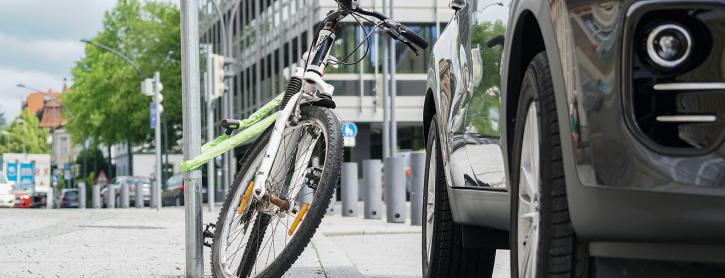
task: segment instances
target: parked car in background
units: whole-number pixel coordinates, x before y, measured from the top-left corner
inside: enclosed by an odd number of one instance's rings
[[[58,199],[58,207],[63,208],[78,208],[79,206],[79,195],[79,191],[76,187],[71,189],[63,189]]]
[[[14,207],[15,197],[15,193],[14,195],[12,184],[9,183],[2,173],[0,173],[0,207]]]
[[[47,196],[45,192],[40,193],[16,193],[15,196],[14,207],[19,208],[43,208],[47,206]]]
[[[144,203],[144,206],[150,206],[151,194],[150,188],[151,184],[150,178],[129,176],[116,176],[109,184],[102,187],[100,192],[103,205],[105,208],[107,205],[107,194],[109,188],[115,189],[115,205],[118,206],[120,202],[120,190],[124,184],[128,185],[129,199],[130,206],[135,206],[136,194],[136,185],[142,186],[142,190]]]
[[[175,174],[166,181],[162,186],[162,206],[184,206],[184,193],[183,174]],[[207,202],[207,189],[205,184],[202,188],[202,202]]]
[[[497,249],[510,248],[511,277],[716,277],[725,274],[725,121],[725,67],[722,62],[725,55],[725,6],[722,1],[560,0],[449,0],[455,14],[432,49],[423,118],[428,157],[422,243],[423,277],[491,277]]]

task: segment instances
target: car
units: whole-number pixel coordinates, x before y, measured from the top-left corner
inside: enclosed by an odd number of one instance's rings
[[[2,173],[0,173],[0,207],[11,208],[9,207],[14,207],[15,197],[13,188],[12,184],[10,184]]]
[[[112,188],[115,192],[115,206],[118,207],[120,203],[120,192],[122,185],[126,184],[129,192],[129,202],[130,206],[135,206],[136,198],[136,185],[142,186],[142,190],[144,203],[144,206],[149,206],[151,201],[151,182],[150,178],[129,176],[117,176],[107,185],[103,185],[100,192],[102,203],[104,207],[108,206],[107,201],[108,203],[107,194],[108,188]]]
[[[47,205],[47,194],[39,192],[34,193],[32,192],[18,192],[14,194],[15,199],[14,204],[14,208],[45,208]]]
[[[69,189],[63,189],[58,199],[58,207],[63,208],[79,208],[79,197],[86,197],[84,196],[79,196],[79,190],[76,188],[73,188]]]
[[[184,206],[184,186],[183,182],[184,178],[183,174],[175,174],[168,179],[162,186],[162,206]],[[206,185],[202,185],[202,202],[207,202],[207,190]]]
[[[510,249],[511,277],[617,277],[668,276],[680,273],[687,277],[716,276],[725,273],[722,266],[725,261],[725,110],[725,73],[722,69],[725,9],[721,1],[634,1],[449,0],[450,7],[456,11],[432,49],[423,112],[424,138],[427,147],[422,246],[422,261],[424,277],[490,277],[498,249]]]

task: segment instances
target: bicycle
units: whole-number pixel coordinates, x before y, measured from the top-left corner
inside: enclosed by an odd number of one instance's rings
[[[278,112],[267,119],[270,126],[261,134],[243,156],[241,168],[234,180],[215,225],[210,225],[203,234],[213,239],[211,245],[212,272],[215,277],[279,277],[287,271],[301,254],[313,236],[329,206],[340,172],[343,154],[343,144],[341,127],[338,117],[332,111],[336,106],[332,98],[334,87],[323,80],[325,67],[359,63],[367,54],[370,47],[369,36],[379,28],[417,53],[428,46],[428,42],[403,25],[374,11],[359,8],[357,0],[337,0],[339,9],[331,11],[316,30],[314,39],[308,50],[303,56],[301,65],[290,78],[286,88],[279,101]],[[363,27],[362,18],[375,26],[348,56],[341,61],[329,54],[335,39],[335,26],[347,16],[351,16]],[[245,124],[238,120],[224,120],[222,124],[228,136]],[[346,62],[366,41],[367,47],[363,57],[352,63]],[[366,17],[375,17],[377,23]]]

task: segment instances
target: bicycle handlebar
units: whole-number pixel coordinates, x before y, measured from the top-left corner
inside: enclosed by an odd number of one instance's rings
[[[416,47],[425,49],[430,45],[427,41],[411,30],[406,26],[375,11],[366,9],[359,8],[353,11],[363,15],[371,16],[376,18],[382,21],[387,33],[393,38],[402,42],[407,45],[411,48],[417,53]]]

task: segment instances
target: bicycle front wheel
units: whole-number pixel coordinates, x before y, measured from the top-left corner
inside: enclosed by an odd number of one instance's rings
[[[269,128],[251,147],[242,159],[242,166],[231,187],[217,221],[211,256],[212,270],[215,277],[279,277],[287,271],[300,255],[313,236],[329,205],[339,176],[342,159],[343,145],[339,120],[329,109],[312,106],[301,107],[301,119],[296,125],[287,127],[282,136],[282,140],[265,186],[268,193],[273,194],[289,204],[289,209],[283,209],[267,200],[256,200],[251,195],[255,175],[261,163],[273,127]]]

